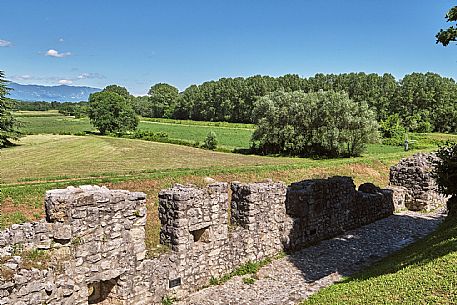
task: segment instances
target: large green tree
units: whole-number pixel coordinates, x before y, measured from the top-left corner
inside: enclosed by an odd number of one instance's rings
[[[138,96],[136,97],[132,97],[132,105],[136,113],[141,116],[146,117],[153,117],[153,114],[151,110],[151,105],[148,96]]]
[[[327,90],[342,91],[347,92],[350,98],[356,102],[366,101],[371,108],[375,109],[378,121],[386,118],[389,113],[389,105],[395,94],[398,85],[394,77],[390,74],[379,75],[374,73],[368,74],[361,72],[359,73],[329,74],[317,74],[313,77],[308,78],[305,92],[316,92],[320,90],[329,91]]]
[[[441,29],[436,35],[437,40],[436,43],[440,43],[444,46],[446,46],[451,42],[452,42],[456,41],[457,37],[457,27],[451,26],[445,30]],[[449,22],[456,22],[457,20],[457,6],[453,6],[448,12],[445,17],[448,23]]]
[[[456,130],[457,108],[455,104],[457,97],[457,85],[453,79],[443,77],[437,74],[428,72],[429,73],[413,73],[405,76],[399,83],[394,97],[391,102],[390,111],[399,115],[403,124],[409,131],[420,132],[428,132],[432,131],[445,132],[452,132]]]
[[[17,122],[12,114],[12,110],[13,104],[12,100],[8,99],[6,96],[10,90],[7,86],[7,82],[4,78],[4,72],[0,70],[0,148],[2,148],[11,145],[11,140],[18,138],[19,134],[20,133],[16,130]]]
[[[376,140],[378,127],[374,113],[368,106],[366,102],[353,102],[346,93],[330,91],[305,93],[300,91],[289,92],[277,91],[259,99],[254,108],[254,113],[257,123],[252,137],[253,147],[262,153],[270,154],[275,153],[304,156],[315,155],[338,156],[358,156],[364,149],[366,144]]]
[[[89,98],[88,113],[91,123],[99,130],[101,134],[105,134],[107,132],[123,132],[136,129],[139,121],[133,109],[128,100],[124,96],[112,91],[104,90],[104,91],[91,94]]]
[[[113,84],[108,86],[103,89],[103,92],[112,92],[116,93],[121,96],[125,98],[125,99],[129,99],[131,96],[127,89],[124,87],[117,85]]]
[[[171,85],[164,83],[158,83],[151,87],[148,93],[152,116],[155,117],[166,117],[170,118],[174,112],[175,106],[179,97],[179,93],[178,89]]]

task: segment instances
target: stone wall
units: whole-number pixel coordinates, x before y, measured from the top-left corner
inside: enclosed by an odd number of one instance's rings
[[[144,229],[146,218],[145,195],[141,193],[131,193],[127,191],[115,191],[93,186],[81,186],[83,187],[49,191],[46,195],[45,204],[47,219],[43,221],[13,226],[9,229],[0,233],[0,242],[2,261],[7,263],[2,266],[2,276],[0,280],[0,304],[89,304],[129,304],[135,297],[132,293],[133,283],[129,280],[136,274],[138,265],[145,258]],[[21,265],[21,254],[35,249],[48,250],[50,258],[49,268],[42,270],[35,268],[29,270]],[[7,271],[15,272],[6,278]]]
[[[332,237],[342,233],[347,230],[367,224],[392,214],[393,210],[392,194],[391,190],[383,190],[373,186],[369,189],[368,184],[362,185],[357,192],[352,179],[348,177],[334,177],[329,179],[315,180],[307,180],[292,184],[288,189],[288,196],[286,202],[286,210],[288,218],[293,221],[288,226],[288,230],[286,247],[299,248],[307,244]]]
[[[214,183],[205,188],[177,185],[159,193],[159,217],[162,225],[160,235],[161,242],[171,250],[154,259],[145,259],[144,228],[146,219],[145,194],[122,191],[111,191],[105,188],[91,187],[71,188],[47,192],[45,201],[47,219],[39,222],[13,226],[9,229],[0,233],[0,251],[2,274],[0,278],[0,304],[159,304],[164,296],[171,295],[181,296],[207,285],[212,277],[216,278],[228,273],[244,263],[270,257],[284,250],[296,249],[390,215],[393,211],[392,192],[367,185],[356,190],[351,178],[336,177],[328,179],[303,181],[287,186],[281,182],[245,183]],[[19,262],[23,258],[15,252],[19,245],[22,251],[41,249],[50,255],[49,266],[28,269]]]
[[[402,159],[398,164],[390,168],[390,187],[394,192],[393,196],[396,209],[407,209],[415,211],[425,210],[430,211],[446,203],[447,198],[437,192],[437,186],[432,175],[432,161],[437,158],[434,154],[417,153],[411,157]]]

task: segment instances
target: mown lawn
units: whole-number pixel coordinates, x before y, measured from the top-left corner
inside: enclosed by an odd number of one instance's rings
[[[340,283],[329,287],[312,296],[300,305],[335,304],[349,305],[396,304],[457,304],[457,217],[448,219],[433,233],[427,237],[372,266],[362,272],[347,278]]]
[[[279,158],[223,153],[177,145],[129,139],[100,136],[42,135],[29,135],[18,141],[18,146],[2,149],[0,153],[0,183],[9,183],[25,181],[66,179],[86,177],[137,175],[156,170],[175,169],[190,169],[206,167],[234,167],[273,164],[285,164],[302,160],[293,158]]]

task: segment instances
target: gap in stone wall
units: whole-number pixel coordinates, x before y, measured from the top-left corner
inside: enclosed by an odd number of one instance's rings
[[[88,284],[88,304],[113,304],[111,299],[112,295],[113,289],[116,286],[118,278],[110,280],[95,282]]]
[[[203,228],[191,231],[190,232],[193,237],[193,241],[195,242],[206,243],[210,242],[209,226]]]

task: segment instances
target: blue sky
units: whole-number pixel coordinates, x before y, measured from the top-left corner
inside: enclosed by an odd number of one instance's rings
[[[0,34],[0,70],[4,70],[8,79],[21,83],[53,85],[59,84],[85,85],[101,87],[114,83],[126,86],[133,94],[145,94],[151,85],[160,82],[170,83],[183,91],[188,85],[224,77],[247,76],[258,74],[277,76],[289,73],[310,76],[316,73],[369,72],[381,73],[388,72],[399,78],[408,73],[432,71],[457,79],[457,46],[451,45],[446,48],[435,44],[435,35],[440,28],[448,27],[443,16],[455,1],[426,0],[330,0],[322,1],[196,0],[192,1],[100,0],[8,0],[1,3]]]

